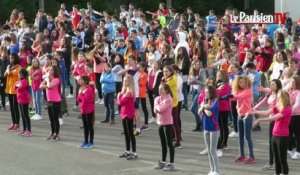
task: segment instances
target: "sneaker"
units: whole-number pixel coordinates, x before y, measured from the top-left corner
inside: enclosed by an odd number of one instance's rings
[[[113,120],[109,122],[110,125],[114,125],[115,123],[115,121]]]
[[[141,132],[137,130],[134,131],[134,136],[141,136]]]
[[[156,118],[152,117],[148,122],[149,123],[156,123]]]
[[[208,150],[206,149],[205,149],[200,152],[199,153],[200,155],[204,155],[208,154]]]
[[[26,131],[27,130],[23,130],[21,131],[16,135],[23,135]]]
[[[87,149],[92,149],[94,145],[93,143],[89,143],[87,144],[86,144],[84,148]]]
[[[270,170],[274,170],[274,169],[273,165],[270,165],[269,163],[265,165],[264,166],[262,169],[264,171]]]
[[[123,154],[119,155],[119,158],[127,158],[130,154],[130,152],[125,151]]]
[[[14,127],[16,125],[12,124],[11,124],[9,128],[8,127],[7,131],[11,131]]]
[[[101,105],[105,104],[104,103],[103,99],[100,99],[99,104]]]
[[[35,120],[35,119],[37,115],[38,114],[35,114],[29,119],[34,120]]]
[[[99,97],[97,101],[95,101],[95,104],[99,104],[100,102],[100,100]]]
[[[42,116],[40,114],[36,114],[34,119],[32,119],[37,121],[39,120],[42,120]]]
[[[253,158],[249,158],[245,160],[244,163],[247,164],[255,164],[256,162],[257,161]]]
[[[130,153],[128,157],[127,155],[127,160],[134,160],[138,159],[138,157],[137,153]]]
[[[81,145],[78,146],[79,149],[84,149],[87,144],[88,143],[82,142]]]
[[[300,153],[296,151],[293,155],[292,157],[291,155],[291,159],[296,160],[300,159]]]
[[[9,131],[14,132],[19,132],[20,130],[20,129],[19,125],[16,125]]]
[[[293,151],[289,151],[288,149],[287,154],[288,152],[288,157],[291,158],[294,154],[294,152]]]
[[[68,99],[73,98],[75,97],[71,94],[70,93],[69,95],[65,97]]]
[[[69,115],[68,111],[64,112],[63,111],[62,117],[66,117],[69,116]]]
[[[59,124],[62,125],[64,124],[63,119],[64,118],[59,118]]]
[[[221,175],[217,172],[214,172],[210,175]]]
[[[60,136],[59,135],[55,135],[50,141],[57,142],[55,141],[60,141]]]
[[[10,105],[8,101],[5,103],[5,106],[9,106]]]
[[[72,107],[72,110],[76,110],[75,111],[79,110],[79,106],[76,106],[76,105]]]
[[[174,165],[170,163],[171,164],[166,165],[163,169],[163,171],[174,171],[175,169]]]
[[[257,131],[261,131],[261,129],[260,125],[256,125],[253,129],[252,127],[252,131],[255,131],[253,132]]]
[[[218,149],[217,151],[217,155],[218,157],[222,157],[223,155],[223,154],[222,150]]]
[[[21,136],[27,137],[31,137],[32,136],[32,132],[31,131],[27,131]]]
[[[229,136],[231,138],[237,138],[239,136],[237,132],[234,131],[230,133]]]
[[[176,143],[173,145],[174,149],[181,149],[182,148],[180,143]]]
[[[55,135],[51,135],[47,138],[45,139],[48,140],[50,141],[53,140],[54,136]]]
[[[234,161],[236,163],[243,162],[247,159],[243,156],[241,156],[237,157]]]
[[[109,123],[109,120],[102,120],[101,123]]]
[[[166,164],[165,162],[159,161],[158,164],[153,168],[155,169],[159,169],[160,170],[165,168]]]
[[[148,125],[143,125],[141,128],[141,130],[149,130],[149,129]]]
[[[115,115],[119,115],[119,112],[117,111],[116,110]]]

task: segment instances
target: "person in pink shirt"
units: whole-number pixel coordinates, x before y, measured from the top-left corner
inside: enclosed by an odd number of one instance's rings
[[[218,121],[220,129],[220,135],[218,143],[218,149],[227,149],[227,144],[229,132],[228,123],[228,118],[230,111],[230,102],[227,98],[227,100],[220,100],[219,103],[219,121]],[[217,90],[218,97],[231,93],[231,87],[229,84],[229,78],[228,73],[224,70],[219,70],[217,74]]]
[[[174,167],[174,163],[175,149],[174,149],[172,140],[173,138],[173,125],[172,110],[173,102],[172,93],[170,87],[166,84],[161,84],[159,87],[159,95],[161,96],[156,97],[154,103],[154,112],[156,115],[157,123],[159,126],[158,130],[159,132],[160,139],[162,148],[162,157],[161,161],[159,161],[157,166],[155,166],[155,169],[161,169],[165,171],[171,171],[175,169]],[[170,164],[166,164],[167,149],[167,145],[169,148],[170,160]]]
[[[287,174],[289,173],[289,169],[287,159],[287,151],[289,140],[289,127],[291,119],[292,111],[292,106],[290,100],[290,98],[288,92],[284,91],[280,91],[278,94],[276,106],[272,109],[270,109],[266,111],[261,111],[253,110],[252,112],[256,114],[265,115],[269,115],[269,117],[265,118],[260,118],[254,121],[254,126],[262,122],[268,122],[275,121],[273,130],[272,131],[272,144],[275,160],[275,175],[284,174],[288,175]]]
[[[252,109],[252,95],[253,97],[251,80],[246,76],[239,76],[234,79],[234,80],[232,84],[232,94],[234,95],[226,95],[230,98],[231,96],[233,100],[237,100],[238,123],[239,139],[239,147],[240,155],[235,160],[236,163],[240,163],[242,162],[246,164],[252,164],[256,163],[253,150],[253,144],[251,135],[253,118],[253,114],[251,113]],[[248,146],[249,153],[249,157],[250,158],[246,159],[244,149],[244,139],[246,139]],[[224,96],[219,99],[223,99]]]
[[[21,115],[23,124],[23,130],[17,134],[24,136],[28,136],[26,137],[32,136],[31,128],[31,124],[29,116],[29,111],[28,109],[30,101],[29,87],[28,78],[28,74],[27,70],[23,68],[19,72],[19,80],[16,84],[15,86],[17,90],[17,100],[18,102]]]
[[[59,131],[60,130],[59,117],[61,105],[61,95],[60,91],[61,83],[59,67],[52,65],[49,69],[49,76],[41,83],[40,88],[42,89],[46,89],[47,100],[48,104],[48,112],[51,128],[51,134],[47,139],[47,140],[54,141],[58,141],[60,140]]]
[[[32,67],[29,73],[32,84],[33,95],[35,107],[35,114],[32,118],[34,119],[32,120],[41,120],[42,118],[41,114],[42,110],[41,101],[42,90],[40,89],[40,85],[42,81],[42,77],[43,75],[42,70],[40,67],[40,63],[38,59],[34,58],[32,61]]]
[[[118,156],[121,158],[127,158],[127,160],[135,160],[139,157],[138,156],[136,152],[136,140],[133,131],[133,125],[135,117],[135,108],[134,104],[135,100],[135,84],[132,76],[128,75],[126,75],[123,82],[123,86],[122,91],[118,94],[117,99],[117,104],[121,106],[121,110],[120,114],[122,121],[126,144],[126,151],[122,154]],[[132,147],[132,152],[130,152],[130,143]]]
[[[28,65],[27,60],[27,56],[31,55],[30,54],[30,51],[28,49],[25,41],[22,41],[20,44],[20,49],[18,54],[20,61],[20,63],[21,67],[26,69]]]
[[[73,106],[73,110],[75,110],[79,109],[78,104],[78,100],[77,100],[79,88],[80,87],[79,83],[81,76],[85,75],[86,73],[85,64],[86,66],[86,58],[84,53],[82,52],[81,51],[78,55],[78,60],[74,63],[73,68],[74,66],[72,73],[74,77],[74,78],[76,81],[76,103],[74,107]]]
[[[93,143],[94,137],[94,117],[95,109],[94,92],[93,87],[89,86],[89,77],[85,75],[80,77],[79,81],[80,87],[77,99],[79,104],[80,104],[80,112],[81,112],[84,129],[84,142],[78,147],[81,149],[89,149],[93,148],[94,142]],[[88,138],[90,135],[90,142],[88,142]]]
[[[252,109],[256,110],[263,106],[263,105],[268,104],[268,108],[271,109],[272,109],[277,106],[276,105],[277,101],[278,93],[283,87],[281,81],[277,79],[273,79],[270,83],[270,88],[266,88],[258,87],[258,90],[265,92],[266,96]],[[265,171],[268,170],[272,170],[274,169],[273,165],[274,161],[274,156],[272,146],[272,133],[274,126],[275,121],[271,121],[269,127],[269,163],[266,164],[266,165],[261,169]]]
[[[300,113],[300,76],[293,76],[288,86],[288,91],[290,96],[290,100],[292,105],[292,115],[290,127],[290,141],[288,149],[288,153],[291,158],[296,160],[300,159]],[[296,151],[294,152],[292,151],[294,146],[294,143],[296,143]]]

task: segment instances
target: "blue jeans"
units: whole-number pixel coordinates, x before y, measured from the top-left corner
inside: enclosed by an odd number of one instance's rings
[[[196,122],[197,125],[201,124],[201,119],[198,113],[198,109],[199,105],[198,104],[198,100],[199,94],[196,90],[192,89],[192,99],[191,112],[194,114]]]
[[[254,158],[253,148],[253,144],[251,136],[252,126],[253,119],[253,115],[251,114],[249,114],[247,118],[243,117],[244,116],[239,116],[238,119],[238,126],[239,138],[240,156],[245,156],[244,149],[244,139],[245,137],[248,145],[249,152],[249,156],[250,158]]]
[[[110,118],[113,122],[115,113],[114,108],[114,98],[115,92],[111,92],[106,94],[103,93],[104,100],[104,104],[106,109],[106,119],[104,120],[109,121]]]
[[[182,92],[184,97],[184,101],[183,105],[186,109],[188,106],[188,87],[187,82],[183,82],[182,87]]]
[[[34,103],[35,109],[35,114],[37,114],[41,115],[42,110],[41,101],[42,94],[42,90],[36,90],[38,91],[33,90],[32,92],[33,92]]]

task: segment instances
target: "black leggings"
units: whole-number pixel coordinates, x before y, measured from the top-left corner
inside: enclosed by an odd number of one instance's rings
[[[116,95],[117,97],[118,93],[122,91],[122,82],[115,82],[116,90]],[[121,106],[119,105],[118,105],[118,110],[119,114],[121,110]]]
[[[140,98],[141,104],[142,109],[144,114],[145,119],[144,123],[146,124],[144,125],[148,125],[148,117],[149,115],[146,103],[146,98]]]
[[[8,94],[8,96],[10,107],[11,115],[13,124],[15,124],[19,125],[20,117],[19,111],[19,107],[17,101],[17,95],[15,94]]]
[[[272,146],[272,134],[274,126],[274,121],[272,121],[271,123],[270,121],[269,128],[269,164],[272,165],[273,165],[274,161],[274,152]]]
[[[153,91],[148,90],[148,96],[150,104],[152,116],[155,117],[156,116],[154,112],[154,96]]]
[[[289,173],[289,169],[287,159],[287,150],[288,146],[289,138],[288,136],[284,137],[280,137],[272,135],[272,145],[274,153],[275,161],[275,173],[278,174],[287,174]]]
[[[289,128],[290,144],[289,142],[288,150],[292,151],[293,148],[296,143],[296,151],[300,153],[300,116],[298,115],[294,116],[292,116]]]
[[[75,95],[76,98],[75,101],[76,99],[76,106],[80,105],[78,104],[78,100],[77,99],[80,87],[80,86],[76,81],[75,90],[76,95],[75,93],[76,97]],[[72,92],[72,94],[73,94],[73,93]]]
[[[1,106],[4,107],[5,107],[5,86],[3,85],[2,87],[0,84],[0,90],[1,102]],[[2,80],[0,80],[0,81],[4,81]]]
[[[29,112],[28,110],[29,104],[19,104],[19,106],[21,114],[23,126],[23,131],[31,131],[31,122],[29,116]]]
[[[94,112],[87,114],[82,114],[82,118],[84,130],[84,138],[85,143],[88,143],[88,138],[90,135],[90,143],[93,144],[94,134]]]
[[[234,131],[237,132],[238,132],[237,121],[238,115],[237,110],[236,106],[237,108],[237,101],[231,101],[231,112],[233,120]]]
[[[59,119],[61,104],[61,102],[48,102],[48,112],[51,128],[51,135],[57,134],[58,136],[60,128]]]
[[[223,146],[227,146],[228,136],[229,135],[228,120],[229,111],[220,111],[219,114],[219,122],[220,132],[220,136],[218,142],[218,148],[221,148]]]
[[[182,105],[182,101],[178,102],[178,123],[180,131],[181,132],[182,132],[181,123],[181,115]]]
[[[133,119],[129,119],[125,118],[126,119],[122,119],[123,128],[125,137],[126,147],[126,151],[130,151],[130,141],[132,145],[132,152],[136,152],[136,142],[135,137],[133,133],[133,124],[134,120]]]
[[[102,93],[102,86],[100,82],[101,74],[102,73],[95,73],[96,77],[96,83],[95,81],[96,85],[96,87],[98,92],[98,96],[101,100],[103,98]]]
[[[173,125],[166,125],[164,126],[159,126],[158,130],[159,132],[160,139],[162,148],[162,161],[165,162],[166,162],[167,150],[167,146],[169,147],[170,161],[170,163],[174,163],[175,152],[174,150],[173,143],[172,138],[173,140]]]

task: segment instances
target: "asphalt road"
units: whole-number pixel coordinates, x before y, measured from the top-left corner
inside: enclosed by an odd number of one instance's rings
[[[183,134],[182,149],[177,149],[175,153],[175,172],[164,172],[152,169],[161,157],[161,151],[157,127],[155,124],[149,124],[149,131],[144,131],[140,137],[137,137],[137,152],[140,159],[132,161],[123,160],[117,156],[125,150],[124,135],[119,134],[122,132],[121,120],[117,117],[115,125],[100,124],[99,121],[104,119],[104,105],[97,105],[95,131],[95,145],[94,149],[88,150],[82,150],[77,148],[83,139],[83,130],[78,127],[81,125],[81,120],[76,118],[80,112],[72,111],[71,109],[74,103],[74,99],[68,99],[70,116],[64,118],[64,124],[61,128],[61,142],[52,142],[46,141],[46,137],[49,136],[50,128],[47,113],[43,111],[43,120],[39,121],[32,121],[32,126],[33,136],[29,138],[22,137],[10,132],[6,131],[11,122],[9,111],[0,111],[0,175],[107,175],[116,174],[120,175],[124,174],[129,175],[141,174],[145,175],[160,174],[178,174],[194,175],[192,174],[206,175],[209,171],[208,156],[201,156],[197,153],[205,148],[202,132],[191,132],[194,127],[194,117],[190,111],[183,111],[182,116]],[[236,164],[232,162],[238,154],[238,147],[237,138],[229,138],[228,150],[223,151],[223,156],[220,160],[220,173],[223,175],[269,175],[274,174],[274,171],[260,171],[268,159],[268,125],[263,123],[261,132],[253,132],[254,148],[257,163],[253,165]],[[289,160],[290,171],[290,175],[298,175],[300,171],[300,160]]]

